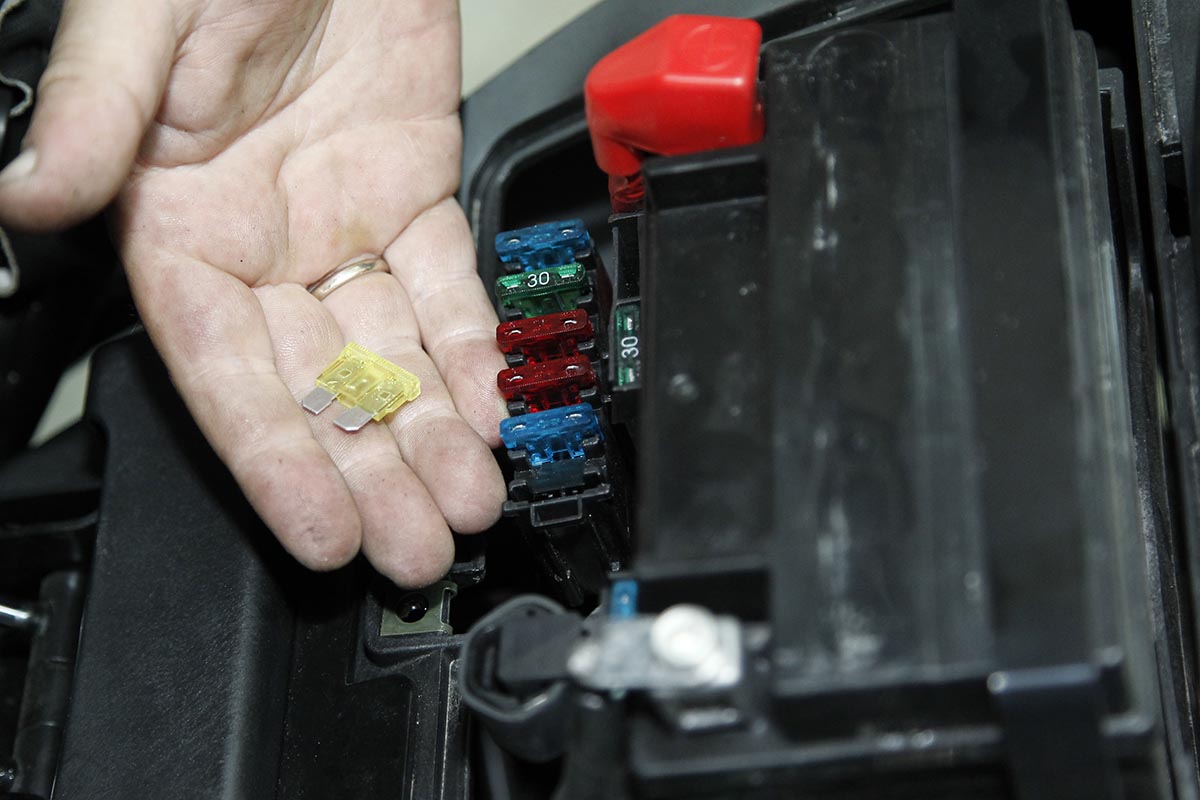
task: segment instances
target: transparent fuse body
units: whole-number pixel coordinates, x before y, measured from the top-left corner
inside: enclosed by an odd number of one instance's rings
[[[510,270],[529,271],[553,267],[577,261],[591,253],[593,244],[589,233],[580,218],[544,223],[524,228],[500,232],[495,238],[495,248],[500,259]]]
[[[574,309],[579,296],[589,288],[585,269],[581,264],[571,263],[566,265],[498,277],[496,284],[496,295],[503,306],[517,311],[527,317],[532,317]]]
[[[590,437],[601,435],[599,422],[594,409],[589,404],[580,404],[512,417],[501,421],[500,430],[503,443],[509,450],[522,449],[527,451],[529,463],[535,467],[554,461],[585,457],[584,440]]]
[[[304,408],[314,414],[319,414],[335,400],[347,408],[333,422],[347,432],[357,431],[371,421],[381,421],[406,403],[420,396],[420,382],[416,376],[356,343],[349,343],[335,360],[318,376],[315,389],[301,401]]]

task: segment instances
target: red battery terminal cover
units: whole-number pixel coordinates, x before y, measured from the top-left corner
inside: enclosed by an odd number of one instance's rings
[[[505,369],[498,374],[497,381],[500,391],[508,402],[523,400],[529,413],[533,413],[556,407],[575,405],[581,402],[581,392],[596,385],[596,379],[590,360],[585,356],[576,356],[537,363],[531,363],[520,367]]]
[[[643,188],[639,172],[644,154],[671,156],[749,144],[762,140],[764,125],[757,89],[761,27],[753,20],[694,15],[674,15],[607,55],[590,71],[585,84],[586,111],[596,162],[609,176],[615,211],[630,211],[640,204]]]
[[[502,323],[497,328],[497,340],[501,351],[507,355],[522,354],[529,362],[541,362],[577,354],[580,345],[594,338],[593,327],[585,310],[577,309]]]

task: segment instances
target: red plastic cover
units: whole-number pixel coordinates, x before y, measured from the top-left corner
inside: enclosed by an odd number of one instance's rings
[[[754,143],[763,137],[763,116],[757,93],[757,75],[762,32],[754,20],[692,15],[676,15],[668,18],[603,58],[590,72],[585,85],[587,117],[597,164],[611,176],[630,176],[639,172],[642,152],[670,156]]]

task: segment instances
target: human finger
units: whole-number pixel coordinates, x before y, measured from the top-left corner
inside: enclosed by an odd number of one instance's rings
[[[321,414],[309,417],[315,438],[325,448],[343,476],[351,492],[361,520],[364,550],[377,569],[401,586],[412,587],[426,586],[444,575],[453,560],[453,542],[443,517],[423,484],[404,461],[392,433],[384,426],[369,425],[354,434],[346,433],[331,422],[343,408],[337,403]],[[342,330],[324,305],[297,284],[261,287],[254,290],[262,304],[273,343],[278,371],[297,403],[311,390],[316,377],[336,358],[344,344]]]
[[[499,446],[499,422],[508,415],[496,387],[496,374],[506,366],[495,340],[497,316],[478,274],[469,226],[458,204],[450,198],[425,212],[410,224],[385,253],[405,293],[420,332],[420,340],[446,384],[458,412],[491,447]]]
[[[504,495],[503,479],[489,447],[461,417],[439,372],[420,344],[415,314],[400,283],[390,274],[373,274],[354,281],[333,292],[325,301],[349,341],[356,341],[419,376],[423,392],[418,400],[400,408],[388,421],[404,459],[424,483],[452,530],[464,533],[478,532],[491,526],[498,518]]]
[[[263,309],[254,293],[237,279],[206,264],[166,259],[129,268],[131,287],[141,315],[182,396],[205,435],[230,470],[261,518],[296,558],[313,569],[331,569],[347,563],[357,553],[361,540],[359,515],[347,484],[324,448],[315,440],[307,420],[277,372],[273,348]]]
[[[38,86],[32,122],[21,152],[0,174],[0,221],[25,229],[43,230],[65,227],[94,214],[112,200],[129,173],[143,135],[157,110],[173,60],[177,35],[169,4],[150,0],[66,0],[47,68]]]

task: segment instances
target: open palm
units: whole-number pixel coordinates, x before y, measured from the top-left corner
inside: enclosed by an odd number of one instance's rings
[[[0,176],[0,219],[29,227],[54,227],[95,212],[117,194],[114,231],[142,318],[194,416],[259,513],[290,551],[311,567],[345,564],[361,548],[376,567],[405,586],[428,583],[443,574],[454,553],[449,531],[478,532],[495,521],[503,496],[502,480],[490,452],[503,409],[493,382],[502,360],[494,344],[495,316],[475,270],[470,230],[453,197],[460,162],[458,16],[454,0],[394,3],[347,0],[68,0],[24,155]],[[387,420],[351,436],[331,425],[336,409],[308,418],[296,402],[348,341],[359,342],[421,377],[422,396]],[[318,302],[303,287],[356,256],[383,254],[392,271],[360,277]]]

